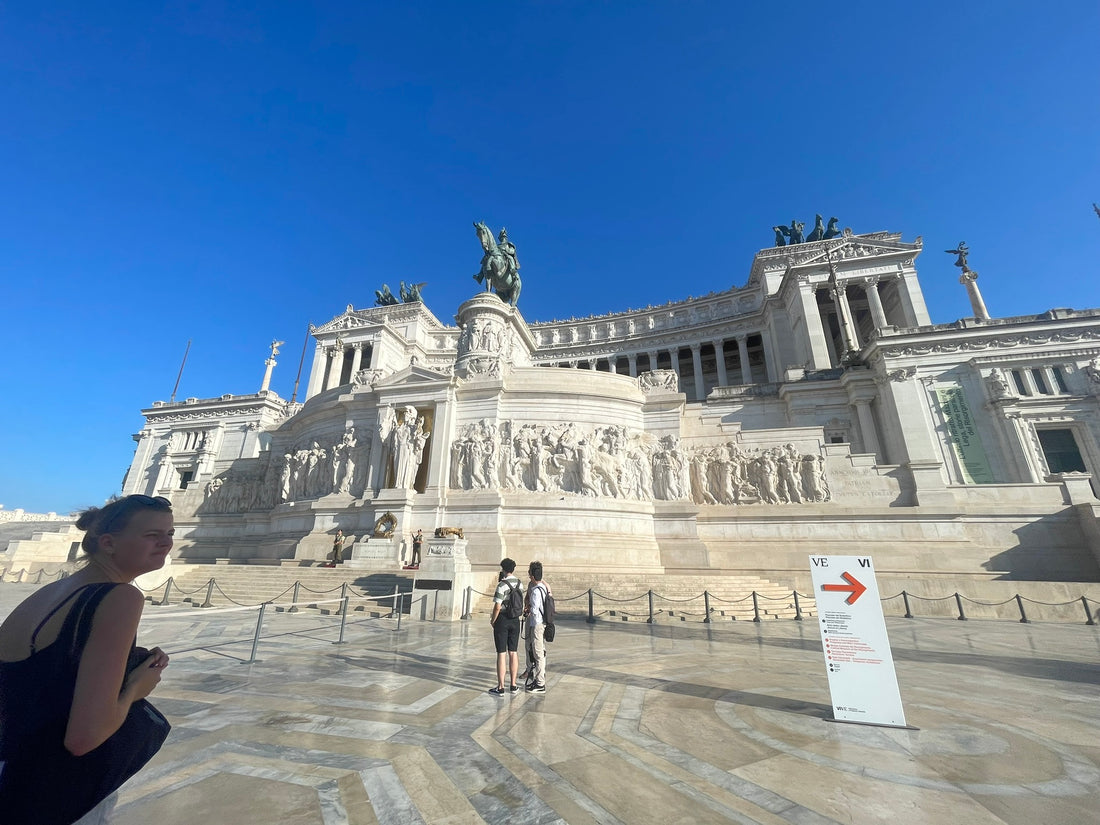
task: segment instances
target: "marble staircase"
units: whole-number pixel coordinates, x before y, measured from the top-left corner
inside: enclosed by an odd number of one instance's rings
[[[299,608],[306,608],[310,599],[322,601],[340,598],[345,582],[349,588],[351,610],[381,615],[390,613],[395,588],[406,594],[412,589],[413,571],[372,571],[342,567],[332,568],[319,567],[242,565],[195,565],[173,580],[169,603],[187,603],[200,606],[206,601],[209,579],[216,580],[209,606],[220,607],[236,604],[255,605],[269,601],[276,602],[275,609],[286,609],[277,603],[291,604],[295,582],[300,582],[298,598]],[[339,608],[338,603],[316,604],[321,613],[335,613]],[[163,587],[147,594],[148,600],[159,603],[165,592]]]

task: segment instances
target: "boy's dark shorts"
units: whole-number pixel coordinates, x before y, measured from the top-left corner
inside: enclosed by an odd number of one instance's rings
[[[500,615],[493,626],[493,634],[497,653],[516,652],[518,648],[520,633],[520,619],[508,619]]]

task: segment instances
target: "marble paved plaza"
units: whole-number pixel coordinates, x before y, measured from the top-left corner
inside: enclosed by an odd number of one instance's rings
[[[564,622],[550,651],[549,688],[545,695],[491,696],[493,655],[487,618],[458,623],[403,623],[351,615],[344,645],[335,644],[340,618],[311,612],[268,614],[254,664],[248,664],[257,614],[148,606],[140,642],[168,649],[173,660],[153,699],[175,726],[162,752],[121,791],[115,822],[125,825],[336,825],[340,823],[626,823],[797,823],[1013,823],[1100,823],[1100,626],[941,619],[887,619],[907,719],[918,731],[834,724],[815,622],[728,623],[710,626]],[[32,587],[1,584],[0,616]]]

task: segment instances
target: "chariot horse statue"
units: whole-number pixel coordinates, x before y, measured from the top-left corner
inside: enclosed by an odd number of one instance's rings
[[[521,281],[518,271],[520,267],[515,251],[515,247],[508,238],[506,229],[502,228],[499,237],[499,244],[494,239],[490,229],[482,222],[473,222],[484,252],[479,273],[472,276],[480,283],[484,283],[486,292],[494,290],[503,301],[514,307],[517,303],[521,288]]]

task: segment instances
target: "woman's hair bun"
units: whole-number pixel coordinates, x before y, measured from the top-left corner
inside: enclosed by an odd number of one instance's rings
[[[95,522],[102,508],[92,506],[80,513],[75,525],[78,529],[87,530]]]

